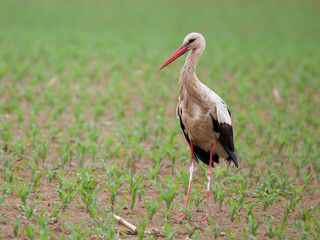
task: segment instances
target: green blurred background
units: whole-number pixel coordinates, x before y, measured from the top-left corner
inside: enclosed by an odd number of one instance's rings
[[[146,82],[141,92],[148,92],[157,96],[156,91],[165,87],[164,94],[176,99],[178,72],[183,62],[183,57],[160,74],[157,69],[181,43],[186,34],[193,31],[202,33],[206,37],[207,47],[199,63],[198,73],[199,79],[212,88],[226,100],[232,111],[243,112],[243,119],[252,118],[264,121],[266,115],[282,115],[277,124],[291,125],[293,129],[302,122],[318,128],[312,118],[319,116],[314,110],[314,104],[319,103],[319,97],[320,33],[319,29],[320,17],[320,1],[309,1],[121,1],[15,1],[1,1],[0,16],[0,78],[22,83],[27,89],[34,85],[46,86],[53,76],[63,80],[60,87],[67,90],[64,95],[86,94],[85,88],[98,83],[107,77],[114,81],[107,85],[105,91],[116,82],[123,82],[122,90],[113,89],[125,95],[127,82],[135,85],[139,78]],[[276,107],[273,100],[273,91],[279,92],[282,103]],[[82,91],[72,91],[73,84],[80,84]],[[257,115],[257,109],[261,109],[266,113]],[[58,87],[58,96],[64,92]],[[297,107],[303,107],[300,112],[295,111]],[[110,98],[110,108],[115,105]],[[291,114],[295,115],[297,119],[291,119]],[[175,104],[165,100],[165,104]],[[29,94],[31,98],[38,95]],[[248,93],[251,99],[247,102]],[[71,98],[64,98],[68,102]]]

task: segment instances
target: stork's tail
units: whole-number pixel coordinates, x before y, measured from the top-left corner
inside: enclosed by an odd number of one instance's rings
[[[230,157],[229,159],[232,160],[236,167],[238,168],[238,162],[235,152],[231,151],[228,147],[225,147],[226,152],[227,152]]]

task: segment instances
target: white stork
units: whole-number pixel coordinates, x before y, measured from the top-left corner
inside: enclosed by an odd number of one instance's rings
[[[206,217],[198,222],[208,222],[208,207],[211,173],[211,167],[214,167],[214,162],[219,163],[219,158],[224,159],[230,163],[233,162],[236,167],[238,167],[238,163],[234,148],[233,131],[230,112],[224,102],[216,93],[199,81],[195,73],[198,60],[205,48],[205,39],[200,33],[190,33],[185,38],[182,44],[159,69],[160,70],[188,51],[190,51],[182,68],[180,73],[179,84],[179,100],[176,112],[177,116],[180,120],[180,124],[186,139],[190,146],[191,156],[190,177],[186,204],[185,208],[187,209],[189,201],[191,187],[192,177],[195,166],[194,160],[203,162],[208,165],[207,181]],[[184,213],[175,218],[183,219],[188,216]]]

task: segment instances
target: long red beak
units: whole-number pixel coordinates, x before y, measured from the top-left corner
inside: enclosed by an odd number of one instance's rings
[[[160,70],[164,68],[175,60],[188,51],[188,47],[187,45],[183,45],[181,46],[167,59],[159,69]]]

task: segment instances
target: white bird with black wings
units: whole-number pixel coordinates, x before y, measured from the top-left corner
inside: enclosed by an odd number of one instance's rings
[[[238,167],[238,161],[234,149],[233,130],[231,120],[231,114],[223,100],[213,91],[199,81],[195,73],[198,60],[205,48],[205,39],[200,33],[190,33],[185,38],[183,43],[159,69],[160,70],[188,51],[190,51],[187,57],[184,65],[180,72],[179,85],[179,102],[177,108],[177,116],[180,120],[180,124],[186,139],[190,146],[191,156],[190,176],[186,206],[186,210],[188,206],[191,187],[192,177],[195,166],[194,160],[203,162],[208,165],[207,179],[208,177],[207,190],[206,215],[205,219],[197,221],[204,222],[208,222],[208,212],[210,180],[212,175],[211,168],[215,166],[213,162],[219,163],[219,158],[226,159],[229,163],[233,162],[236,167]],[[176,217],[183,219],[188,216],[184,213]]]

